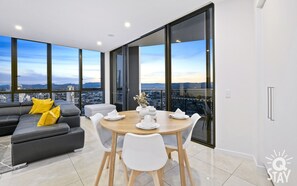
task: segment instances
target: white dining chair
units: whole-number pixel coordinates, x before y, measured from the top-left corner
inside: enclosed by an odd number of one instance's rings
[[[97,134],[97,138],[99,142],[99,145],[104,152],[103,158],[99,169],[98,172],[95,183],[96,186],[99,184],[99,181],[102,174],[103,169],[106,163],[106,160],[109,159],[110,161],[111,148],[112,140],[111,142],[112,136],[112,132],[106,129],[101,126],[100,121],[103,117],[104,116],[100,113],[98,113],[93,116],[90,117],[91,120],[93,125],[96,130]],[[128,176],[126,167],[121,158],[121,154],[123,145],[123,140],[125,139],[121,136],[118,137],[117,146],[117,153],[120,157],[120,161],[121,160],[124,167],[125,178],[127,183],[128,183]],[[109,160],[107,163],[107,169],[109,165]]]
[[[139,135],[128,133],[125,136],[124,141],[122,155],[123,160],[127,167],[132,170],[131,175],[129,179],[128,186],[134,185],[134,181],[138,174],[142,172],[147,172],[151,174],[154,180],[154,184],[158,186],[163,184],[162,178],[163,174],[163,168],[167,162],[168,158],[163,140],[160,134],[143,135]]]
[[[192,135],[193,130],[200,117],[197,113],[196,113],[191,116],[191,121],[192,123],[190,127],[182,132],[182,138],[183,146],[184,158],[186,166],[187,171],[190,179],[190,182],[192,186],[195,185],[194,182],[190,169],[188,157],[186,150],[188,147],[190,143]],[[166,148],[167,153],[169,158],[171,159],[171,152],[176,151],[178,151],[177,139],[175,135],[164,135],[163,138]]]

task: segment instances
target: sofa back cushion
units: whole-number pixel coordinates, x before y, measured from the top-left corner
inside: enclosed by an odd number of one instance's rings
[[[19,105],[21,105],[20,110],[20,115],[28,114],[32,107],[33,106],[33,102],[31,101],[29,102],[23,102]]]
[[[20,115],[20,103],[16,102],[17,103],[1,103],[0,106],[0,116],[18,115]]]

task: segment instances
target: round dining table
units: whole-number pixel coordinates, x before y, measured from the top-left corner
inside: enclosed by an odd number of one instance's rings
[[[169,115],[173,112],[163,111],[157,111],[156,116],[156,123],[160,124],[160,128],[149,130],[145,130],[137,128],[136,124],[141,122],[141,118],[140,114],[136,111],[124,111],[118,113],[126,117],[120,120],[114,121],[107,120],[103,118],[100,120],[100,124],[105,128],[112,132],[112,142],[110,159],[109,180],[109,186],[113,186],[115,165],[117,138],[120,135],[124,135],[127,133],[132,133],[141,135],[145,135],[157,133],[163,135],[176,135],[177,141],[179,162],[180,170],[180,175],[181,185],[184,186],[186,185],[185,173],[184,164],[184,156],[183,149],[182,132],[193,124],[190,118],[186,119],[174,119]]]

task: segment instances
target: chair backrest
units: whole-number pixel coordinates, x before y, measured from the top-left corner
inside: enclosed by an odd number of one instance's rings
[[[100,145],[103,149],[105,151],[110,151],[110,147],[104,146],[104,143],[105,145],[107,141],[111,140],[112,132],[102,127],[100,123],[100,121],[103,117],[104,116],[100,113],[98,113],[93,116],[90,117],[90,118],[95,129],[96,130]]]
[[[184,140],[185,138],[184,144],[183,142],[183,147],[186,148],[191,140],[193,130],[197,122],[200,118],[199,114],[196,113],[191,116],[192,126],[187,129],[186,130],[182,132],[182,136]]]
[[[166,163],[168,158],[163,140],[160,134],[143,135],[139,135],[128,133],[125,135],[124,142],[122,152],[122,156],[123,160],[127,167],[133,170],[142,171],[153,171],[158,170],[163,167]]]

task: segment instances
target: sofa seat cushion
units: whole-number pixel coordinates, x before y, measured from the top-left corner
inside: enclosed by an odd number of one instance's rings
[[[70,131],[70,127],[65,123],[61,123],[49,126],[47,126],[37,127],[37,124],[41,116],[40,114],[36,114],[32,115],[27,114],[20,117],[19,123],[13,134],[11,138],[11,142],[14,143],[19,143],[27,141],[35,140],[48,137],[60,135],[68,133]]]
[[[0,127],[2,127],[14,125],[18,124],[19,118],[19,116],[17,115],[10,115],[8,116],[0,116]]]

